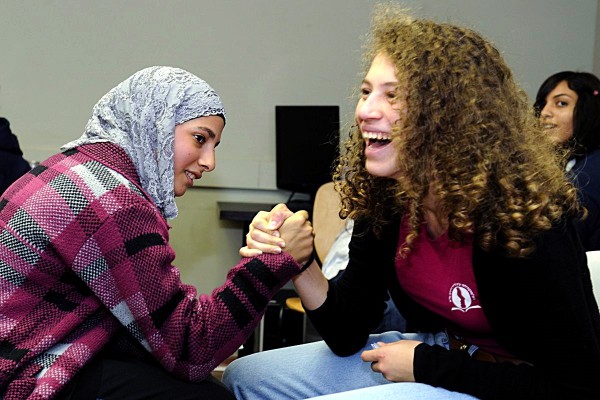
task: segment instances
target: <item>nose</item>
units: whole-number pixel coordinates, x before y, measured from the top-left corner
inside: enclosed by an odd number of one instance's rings
[[[365,99],[359,100],[356,110],[356,115],[360,120],[377,119],[382,118],[383,114],[380,100],[375,96],[370,96]]]
[[[215,154],[215,148],[203,148],[198,159],[198,164],[207,172],[213,171],[216,167]]]
[[[545,119],[552,117],[552,112],[550,107],[548,103],[546,103],[546,104],[543,108],[540,113],[540,118]]]

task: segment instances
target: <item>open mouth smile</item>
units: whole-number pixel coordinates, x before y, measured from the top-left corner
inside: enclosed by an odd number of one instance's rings
[[[366,146],[370,146],[379,147],[384,146],[391,143],[391,134],[383,132],[362,132],[362,136],[366,143]]]
[[[195,174],[191,172],[186,170],[185,173],[185,174],[188,179],[188,183],[192,186],[195,179],[200,179],[200,176],[198,176]]]

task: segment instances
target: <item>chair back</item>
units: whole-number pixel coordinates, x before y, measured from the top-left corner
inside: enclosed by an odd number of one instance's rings
[[[314,239],[315,250],[320,260],[324,260],[338,234],[345,227],[345,221],[339,217],[339,213],[341,206],[340,196],[335,190],[333,182],[328,182],[319,187],[314,199],[312,222],[315,234]]]

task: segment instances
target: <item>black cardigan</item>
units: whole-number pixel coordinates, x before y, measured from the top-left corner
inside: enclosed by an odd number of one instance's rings
[[[473,242],[473,268],[482,307],[499,343],[518,358],[533,364],[489,363],[471,359],[466,352],[421,344],[415,349],[414,374],[416,381],[468,394],[484,399],[559,399],[600,399],[600,317],[593,293],[584,250],[579,241],[573,224],[569,222],[544,233],[536,241],[536,252],[525,259],[508,258],[499,250],[485,252]],[[350,246],[350,260],[346,270],[335,284],[330,283],[327,299],[321,307],[307,314],[332,351],[339,355],[351,355],[363,348],[370,332],[380,321],[384,308],[385,294],[388,289],[400,312],[407,320],[413,332],[436,332],[452,327],[448,321],[417,304],[402,291],[397,280],[394,261],[399,236],[399,220],[384,227],[381,239],[377,239],[366,223],[356,223]]]

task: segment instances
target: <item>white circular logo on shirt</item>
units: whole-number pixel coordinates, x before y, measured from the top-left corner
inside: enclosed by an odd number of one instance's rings
[[[475,296],[471,288],[465,284],[459,283],[454,283],[450,289],[449,296],[449,301],[455,306],[450,309],[453,311],[459,311],[466,312],[472,309],[477,309],[482,307],[478,305],[472,305]]]

